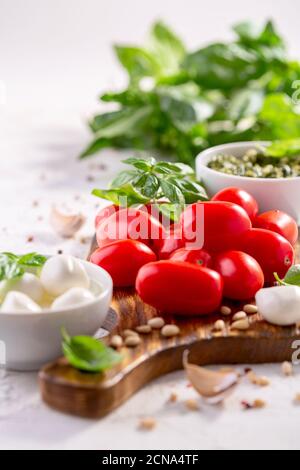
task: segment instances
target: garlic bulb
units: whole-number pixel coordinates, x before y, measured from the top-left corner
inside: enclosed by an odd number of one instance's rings
[[[23,293],[14,291],[10,291],[6,296],[0,310],[3,313],[39,313],[43,310],[29,297]]]
[[[256,294],[256,302],[259,312],[264,319],[270,323],[275,325],[286,326],[292,325],[300,322],[300,287],[291,285],[289,286],[280,286],[262,289]]]
[[[94,295],[87,289],[79,287],[75,287],[70,289],[62,295],[55,299],[51,307],[52,310],[57,310],[81,306],[95,299]]]
[[[73,287],[79,287],[89,289],[90,281],[85,269],[79,260],[71,256],[65,255],[58,255],[49,258],[43,267],[40,278],[44,288],[48,293],[54,297],[60,296]]]

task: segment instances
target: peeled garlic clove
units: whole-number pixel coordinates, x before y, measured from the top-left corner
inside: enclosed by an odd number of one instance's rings
[[[20,292],[12,291],[7,294],[1,308],[1,313],[40,313],[42,310],[39,305],[38,305],[30,298],[25,294]]]
[[[289,326],[300,322],[300,287],[290,285],[292,286],[279,286],[262,289],[256,294],[256,302],[259,312],[264,319],[271,324],[283,326]]]
[[[44,296],[45,292],[41,282],[39,278],[33,274],[29,273],[25,273],[23,276],[17,279],[8,281],[3,281],[1,288],[1,295],[3,296],[10,291],[15,291],[20,292],[25,294],[37,303],[41,302]]]
[[[40,279],[45,290],[52,296],[57,297],[63,294],[70,289],[74,287],[80,287],[88,289],[90,284],[90,281],[85,269],[79,260],[71,256],[65,255],[58,255],[48,259],[42,269]]]
[[[86,218],[81,214],[72,214],[68,215],[61,212],[55,207],[53,207],[50,216],[50,222],[55,231],[61,236],[65,238],[72,238],[80,229],[84,225]]]
[[[52,303],[51,310],[58,310],[68,308],[81,306],[90,302],[96,298],[94,296],[88,289],[75,287],[76,288],[72,288],[59,297]]]
[[[238,374],[234,372],[217,372],[206,369],[188,362],[188,351],[186,351],[183,360],[183,364],[187,374],[187,376],[192,385],[200,395],[206,398],[212,398],[223,394],[238,383]]]

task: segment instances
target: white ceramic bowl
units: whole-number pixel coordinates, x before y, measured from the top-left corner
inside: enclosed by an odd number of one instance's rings
[[[41,313],[0,313],[0,349],[5,349],[5,368],[16,370],[37,370],[44,364],[57,358],[62,354],[61,343],[61,326],[65,327],[70,335],[93,335],[102,326],[105,319],[111,302],[113,285],[111,277],[104,269],[85,261],[79,260],[85,268],[92,282],[102,285],[103,289],[91,302],[78,307],[56,311],[45,310]]]
[[[244,142],[240,143],[227,144],[214,147],[200,153],[196,160],[196,170],[198,179],[202,180],[205,185],[210,196],[227,187],[239,187],[249,192],[255,197],[259,204],[260,212],[263,212],[274,209],[279,209],[289,214],[296,219],[300,226],[300,177],[271,179],[265,178],[256,178],[228,175],[209,168],[207,166],[213,157],[220,154],[239,156],[243,156],[245,152],[258,146],[266,146],[268,142]]]

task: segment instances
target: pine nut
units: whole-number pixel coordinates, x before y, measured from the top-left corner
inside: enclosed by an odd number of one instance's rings
[[[217,320],[214,324],[214,325],[213,329],[217,331],[223,331],[226,327],[225,322],[222,320]]]
[[[163,337],[173,337],[179,335],[180,331],[179,327],[175,325],[171,324],[170,325],[166,325],[162,328],[161,332]]]
[[[266,402],[260,399],[255,399],[257,400],[254,400],[253,404],[253,408],[260,409],[265,408],[266,406]]]
[[[173,391],[170,395],[169,400],[167,400],[171,403],[173,403],[177,402],[178,398],[178,395],[174,392]]]
[[[157,423],[155,419],[150,417],[146,418],[144,418],[140,420],[139,427],[140,429],[147,430],[149,431],[154,429],[156,427]]]
[[[258,313],[258,309],[256,305],[250,304],[246,304],[248,305],[245,305],[243,309],[245,313],[250,314],[254,314]]]
[[[122,337],[118,335],[113,335],[110,341],[110,345],[114,348],[117,348],[115,349],[122,347],[123,343],[123,341]]]
[[[141,325],[137,327],[136,326],[136,331],[139,333],[143,334],[147,334],[151,333],[152,329],[150,325],[146,324],[148,325]]]
[[[282,365],[282,373],[286,376],[292,376],[293,374],[293,367],[291,363],[289,362],[284,362]]]
[[[241,320],[247,318],[247,314],[243,311],[239,311],[241,312],[237,312],[233,317],[233,321],[236,321]]]
[[[257,385],[263,387],[269,386],[270,384],[270,382],[268,378],[266,377],[261,376],[261,377],[256,375],[253,371],[252,371],[248,373],[247,376],[249,380],[252,384]]]
[[[156,329],[161,329],[165,324],[165,322],[163,318],[159,317],[154,317],[148,321],[148,324],[151,328]]]
[[[137,332],[130,329],[126,329],[122,332],[124,337],[127,338],[127,337],[137,335]]]
[[[134,347],[138,346],[141,342],[141,341],[140,337],[136,334],[135,335],[131,335],[126,337],[125,341],[125,345],[128,347]]]
[[[199,409],[199,405],[197,401],[198,400],[192,399],[188,399],[190,400],[186,400],[185,403],[186,408],[192,411],[198,411]]]
[[[231,315],[232,311],[231,308],[230,308],[226,306],[222,306],[220,310],[220,313],[225,316],[227,316]]]
[[[248,318],[247,318],[240,320],[236,321],[231,325],[231,329],[243,331],[248,330],[250,326]]]

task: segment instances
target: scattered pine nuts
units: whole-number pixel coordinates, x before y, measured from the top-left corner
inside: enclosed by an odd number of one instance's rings
[[[231,308],[230,308],[226,306],[222,306],[220,310],[220,313],[225,316],[227,316],[231,315],[232,311]]]
[[[140,337],[136,334],[135,335],[131,335],[126,337],[125,340],[125,345],[128,347],[134,347],[138,346],[141,342],[141,341]]]
[[[243,331],[248,330],[250,326],[248,318],[244,318],[246,319],[239,320],[232,323],[231,328],[231,329]]]
[[[179,335],[180,331],[179,327],[175,325],[171,324],[169,325],[165,325],[162,329],[161,331],[162,335],[163,336],[168,338],[173,337]]]
[[[199,409],[199,405],[197,401],[198,400],[193,399],[189,399],[185,401],[185,404],[186,408],[192,411],[198,411]]]
[[[130,336],[138,335],[137,332],[130,329],[125,329],[122,333],[125,338],[129,337]]]
[[[257,385],[263,387],[269,386],[270,384],[270,382],[268,378],[266,377],[261,376],[261,377],[258,376],[252,371],[248,373],[247,376],[249,380],[252,384]]]
[[[291,363],[289,362],[284,362],[282,365],[282,371],[283,375],[288,376],[286,377],[291,376],[293,375],[293,367]]]
[[[266,407],[266,402],[260,399],[256,399],[251,403],[246,401],[242,401],[241,404],[245,410],[257,409],[261,409]]]
[[[258,313],[258,309],[256,305],[250,304],[246,304],[248,305],[245,305],[243,309],[245,313],[250,314],[254,314]]]
[[[148,324],[151,328],[156,329],[161,329],[165,324],[165,322],[163,318],[159,317],[155,317],[149,320],[148,319]]]
[[[141,325],[136,327],[136,331],[141,334],[147,334],[151,333],[152,329],[150,325],[146,324],[148,325]]]
[[[156,427],[157,423],[155,419],[150,417],[148,417],[140,420],[139,424],[139,428],[143,430],[151,431],[152,430]]]
[[[240,311],[236,313],[233,317],[233,321],[237,321],[247,318],[247,314],[243,311]]]
[[[122,337],[118,335],[113,335],[110,341],[110,345],[114,348],[117,348],[115,349],[122,347],[123,343],[123,341]]]
[[[214,325],[213,329],[217,331],[223,331],[226,327],[225,322],[222,320],[217,320],[214,324]]]

